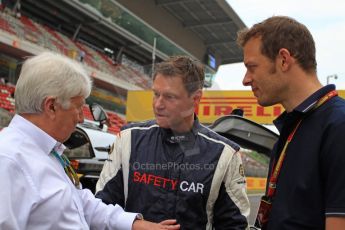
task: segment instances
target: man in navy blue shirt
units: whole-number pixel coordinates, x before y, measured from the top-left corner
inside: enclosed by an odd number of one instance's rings
[[[244,55],[244,63],[247,69],[243,81],[244,86],[251,86],[253,92],[261,106],[270,106],[276,104],[282,104],[286,111],[274,121],[280,133],[280,137],[272,152],[266,193],[264,198],[265,202],[261,202],[257,223],[264,229],[295,229],[321,229],[334,230],[345,229],[345,172],[343,168],[345,164],[345,146],[344,142],[345,126],[345,101],[337,96],[334,85],[322,86],[317,77],[316,71],[315,44],[311,34],[304,25],[291,18],[282,16],[275,16],[256,24],[251,28],[239,32],[238,43],[243,47]]]

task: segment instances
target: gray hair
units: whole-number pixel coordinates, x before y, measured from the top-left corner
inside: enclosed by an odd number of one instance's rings
[[[200,62],[193,60],[187,56],[173,56],[168,59],[160,63],[156,64],[155,69],[153,80],[154,80],[158,74],[162,74],[166,77],[174,77],[178,76],[182,78],[183,83],[189,95],[193,93],[199,89],[203,89],[205,75],[204,70],[204,66]]]
[[[45,98],[49,96],[56,97],[57,102],[61,104],[64,109],[70,108],[70,98],[77,96],[82,96],[85,98],[89,96],[92,88],[92,82],[85,70],[79,63],[64,56],[58,54],[47,52],[45,52],[30,58],[25,61],[22,67],[19,79],[16,85],[15,96],[15,105],[16,113],[41,113],[43,108],[42,107]]]

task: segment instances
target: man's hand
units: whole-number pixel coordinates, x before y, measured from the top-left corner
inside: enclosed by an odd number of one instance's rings
[[[177,224],[176,220],[172,219],[168,220],[166,220],[159,223],[155,223],[143,220],[135,220],[132,226],[132,230],[159,230],[166,229],[175,230],[179,230],[181,225]]]

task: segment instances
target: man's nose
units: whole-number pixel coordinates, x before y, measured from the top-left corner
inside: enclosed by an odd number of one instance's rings
[[[154,106],[156,109],[160,109],[164,108],[164,100],[162,96],[158,96],[160,97],[156,97],[154,101]]]
[[[252,81],[251,75],[247,70],[243,78],[242,83],[244,86],[250,86]]]

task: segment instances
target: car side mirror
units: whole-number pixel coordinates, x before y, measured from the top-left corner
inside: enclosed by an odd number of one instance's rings
[[[94,103],[90,105],[90,109],[94,120],[99,122],[101,123],[105,123],[107,121],[108,117],[102,106],[101,106],[98,104]]]

